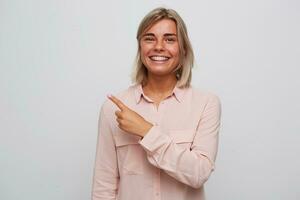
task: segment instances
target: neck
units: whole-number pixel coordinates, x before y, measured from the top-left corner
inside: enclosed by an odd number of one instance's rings
[[[177,82],[176,76],[174,75],[166,77],[150,76],[152,75],[148,74],[147,81],[146,85],[143,86],[144,92],[148,93],[149,94],[157,95],[159,96],[168,94],[173,91],[174,88]]]

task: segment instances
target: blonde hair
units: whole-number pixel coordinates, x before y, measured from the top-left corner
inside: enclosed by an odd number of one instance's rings
[[[163,19],[169,19],[173,20],[176,24],[177,33],[178,37],[179,49],[179,64],[176,68],[177,87],[186,87],[190,86],[192,74],[192,69],[194,62],[194,55],[193,51],[188,35],[186,26],[183,20],[175,10],[163,8],[162,6],[151,11],[144,17],[139,26],[137,33],[136,38],[138,42],[138,48],[135,60],[135,68],[132,74],[132,82],[139,83],[143,84],[143,85],[147,83],[147,70],[142,61],[140,53],[141,53],[140,42],[143,33],[150,29],[155,23]]]

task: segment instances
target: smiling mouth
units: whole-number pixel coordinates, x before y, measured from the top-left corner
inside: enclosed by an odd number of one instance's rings
[[[161,62],[166,61],[170,59],[170,57],[164,56],[150,56],[149,58],[153,61],[157,61]]]

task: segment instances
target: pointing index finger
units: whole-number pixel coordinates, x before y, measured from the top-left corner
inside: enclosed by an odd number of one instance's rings
[[[112,95],[108,95],[108,98],[121,110],[125,110],[123,109],[127,108],[123,102],[114,96]]]

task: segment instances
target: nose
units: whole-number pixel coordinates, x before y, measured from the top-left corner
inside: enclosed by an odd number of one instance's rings
[[[157,42],[155,44],[155,50],[158,51],[162,51],[164,49],[164,45],[162,40],[157,40]]]

